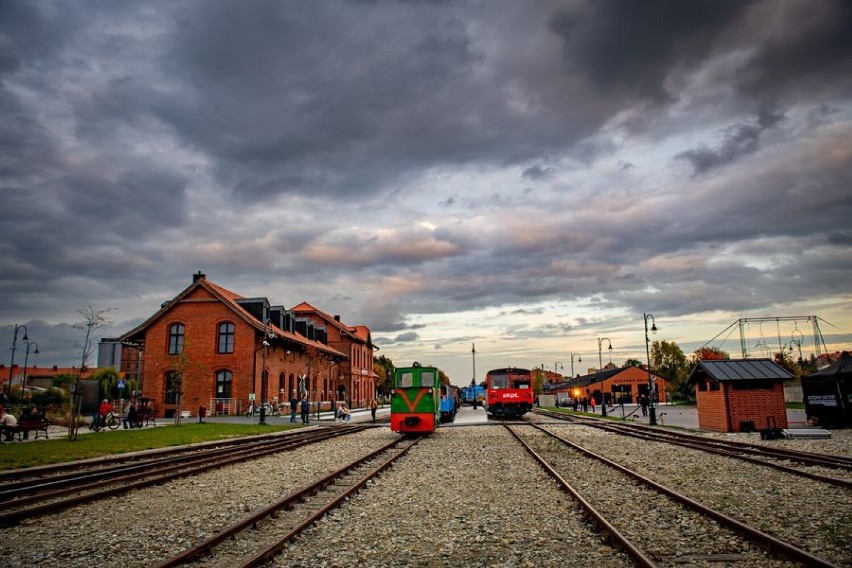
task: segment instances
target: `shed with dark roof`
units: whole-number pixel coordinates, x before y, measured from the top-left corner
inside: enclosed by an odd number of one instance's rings
[[[695,386],[699,423],[700,428],[724,432],[745,432],[757,430],[783,429],[788,427],[783,388],[784,381],[794,378],[789,372],[769,359],[741,359],[737,360],[700,360],[690,373],[689,382]]]

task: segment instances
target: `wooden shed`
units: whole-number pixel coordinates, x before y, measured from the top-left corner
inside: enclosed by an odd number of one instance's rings
[[[794,378],[789,372],[769,359],[740,359],[736,360],[712,360],[700,361],[690,373],[689,383],[695,385],[699,422],[699,427],[720,432],[748,432],[758,430],[775,430],[788,428],[783,382]]]

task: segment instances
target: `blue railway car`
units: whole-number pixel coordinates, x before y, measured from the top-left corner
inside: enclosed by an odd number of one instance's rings
[[[460,405],[459,391],[459,387],[452,385],[440,384],[440,411],[441,415],[440,419],[442,423],[453,422],[456,414]]]

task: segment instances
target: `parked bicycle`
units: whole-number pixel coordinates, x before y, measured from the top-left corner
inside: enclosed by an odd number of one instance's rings
[[[274,407],[271,403],[268,402],[257,406],[252,403],[244,414],[246,417],[250,417],[256,414],[260,414],[262,408],[264,411],[266,416],[279,416],[279,409]]]
[[[118,428],[120,424],[119,418],[115,416],[113,412],[109,412],[105,417],[101,418],[101,416],[97,414],[94,416],[92,421],[89,426],[91,430],[96,432],[109,428],[110,430],[114,430]]]

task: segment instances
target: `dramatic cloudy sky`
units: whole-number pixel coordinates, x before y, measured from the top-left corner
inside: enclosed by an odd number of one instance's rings
[[[378,346],[399,366],[416,360],[441,366],[457,384],[471,381],[475,342],[477,376],[498,365],[570,367],[571,351],[583,357],[574,373],[598,363],[598,338],[609,338],[614,362],[644,357],[643,313],[653,313],[662,339],[675,340],[689,353],[742,317],[818,315],[830,349],[850,345],[852,318],[852,3],[838,0],[500,1],[9,1],[0,2],[0,188],[4,223],[0,223],[0,338],[10,343],[14,323],[24,323],[40,346],[39,364],[79,364],[79,308],[111,309],[107,335],[121,334],[187,286],[198,269],[229,290],[290,306],[306,300],[349,323],[368,325]],[[752,357],[804,330],[803,352],[813,351],[811,328],[786,322],[747,326]],[[740,337],[735,335],[716,345],[738,354]]]

